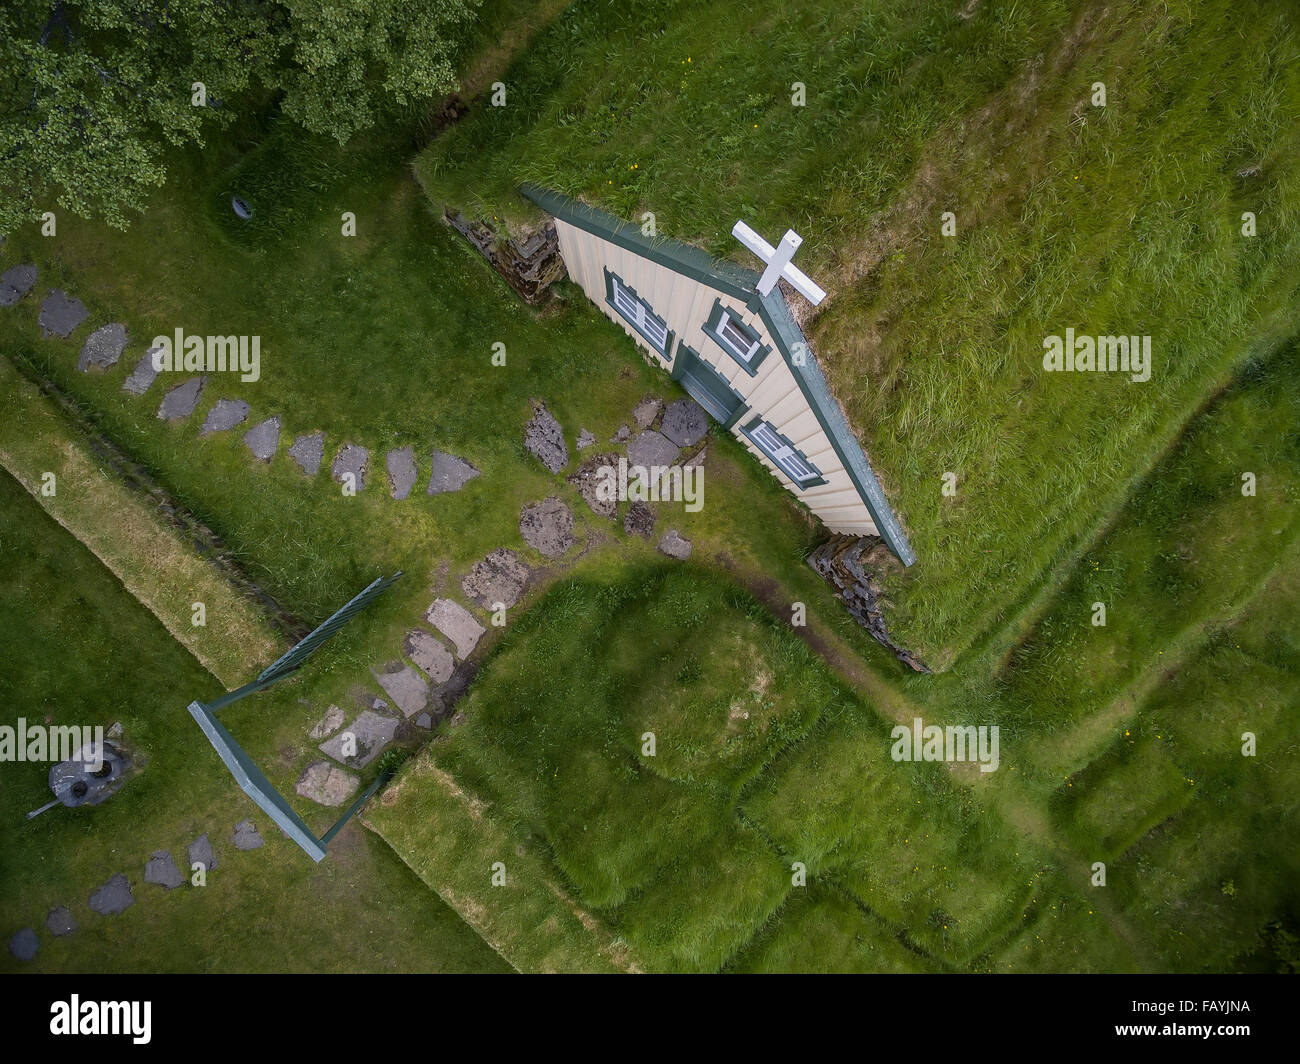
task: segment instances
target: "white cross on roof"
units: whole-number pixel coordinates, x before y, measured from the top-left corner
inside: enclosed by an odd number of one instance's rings
[[[778,247],[774,248],[746,223],[738,220],[733,227],[731,234],[764,262],[766,267],[757,285],[758,292],[765,296],[769,294],[779,279],[783,278],[815,306],[825,298],[826,293],[791,262],[792,257],[802,242],[802,238],[792,230],[787,230]]]

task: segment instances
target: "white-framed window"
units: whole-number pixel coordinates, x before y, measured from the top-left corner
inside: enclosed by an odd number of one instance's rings
[[[772,348],[763,343],[761,334],[754,328],[746,324],[734,310],[723,305],[720,300],[716,300],[707,321],[702,327],[703,332],[716,343],[751,376],[755,376],[759,366]]]
[[[821,482],[821,472],[769,422],[761,419],[756,419],[743,429],[747,438],[795,483],[802,489]]]
[[[653,312],[648,303],[639,297],[636,292],[615,274],[606,270],[607,303],[615,309],[646,341],[659,354],[667,359],[672,336],[664,320]]]

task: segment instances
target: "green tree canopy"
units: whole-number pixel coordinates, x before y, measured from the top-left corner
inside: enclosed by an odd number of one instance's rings
[[[256,89],[278,92],[282,111],[313,132],[330,135],[342,143],[398,108],[433,99],[456,87],[453,60],[455,31],[472,18],[480,0],[296,0],[8,0],[0,9],[0,230],[6,232],[56,207],[121,228],[165,179],[167,150],[202,141],[206,129],[235,122]],[[194,83],[203,85],[199,104]]]

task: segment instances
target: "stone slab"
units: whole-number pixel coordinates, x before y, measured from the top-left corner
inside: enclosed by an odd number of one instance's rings
[[[219,399],[209,411],[202,426],[201,435],[205,436],[218,432],[227,431],[243,423],[247,418],[251,408],[245,400]]]
[[[129,881],[124,874],[118,873],[109,879],[106,883],[91,894],[88,904],[91,910],[101,915],[113,915],[123,911],[134,903],[134,899]]]
[[[192,414],[199,400],[206,381],[206,375],[189,379],[175,386],[168,391],[161,402],[157,415],[159,419],[171,422],[183,419]]]
[[[70,910],[62,905],[50,909],[46,919],[46,928],[57,937],[63,937],[76,931],[78,926]]]
[[[662,400],[652,396],[645,396],[633,410],[633,419],[639,429],[646,429],[650,427],[662,408]]]
[[[686,560],[691,556],[692,548],[691,542],[681,535],[673,528],[662,538],[658,546],[660,552],[670,557],[681,560]]]
[[[628,465],[637,465],[649,468],[654,466],[667,467],[675,463],[680,449],[659,432],[652,430],[645,430],[637,435],[627,447]]]
[[[458,491],[470,480],[480,475],[480,471],[465,459],[441,451],[433,450],[432,455],[433,467],[426,494],[433,495]]]
[[[598,490],[609,474],[601,474],[602,468],[607,467],[616,471],[619,456],[607,453],[592,456],[582,463],[578,470],[568,480],[577,490],[592,512],[598,516],[612,518],[616,515],[617,500],[608,489],[603,493]],[[602,493],[609,498],[601,498]]]
[[[35,958],[39,949],[39,939],[33,928],[22,928],[11,937],[9,944],[9,951],[17,960],[26,962]]]
[[[428,683],[418,670],[413,667],[399,662],[388,665],[381,670],[372,670],[374,676],[384,690],[401,711],[404,716],[408,718],[428,708],[429,690]]]
[[[499,548],[474,565],[460,584],[466,595],[486,609],[495,610],[499,604],[507,608],[516,604],[527,585],[530,571],[515,552],[504,548]]]
[[[254,850],[263,846],[263,841],[254,822],[250,819],[246,819],[236,825],[232,834],[232,840],[236,848],[242,851]]]
[[[371,710],[363,710],[356,719],[331,739],[319,745],[319,749],[335,760],[355,769],[363,768],[382,752],[392,740],[396,732],[398,722],[396,718],[379,714]],[[355,744],[355,753],[348,757],[342,753],[350,735]]]
[[[344,711],[336,705],[330,705],[326,713],[309,732],[309,738],[316,740],[324,739],[342,726],[346,717]]]
[[[347,443],[339,450],[332,464],[331,475],[337,482],[342,483],[346,474],[352,474],[353,482],[358,493],[363,490],[368,463],[369,453],[367,449],[358,445]]]
[[[80,353],[77,369],[85,373],[91,369],[106,370],[117,364],[127,343],[127,334],[125,326],[119,323],[110,323],[96,329],[87,336]]]
[[[296,793],[318,804],[328,807],[339,807],[356,792],[360,784],[360,777],[324,760],[310,764],[295,786]]]
[[[463,659],[473,651],[477,643],[486,630],[465,607],[453,600],[439,598],[432,603],[427,612],[427,620],[455,645],[458,656]]]
[[[29,263],[24,263],[10,268],[0,275],[0,306],[12,306],[22,299],[33,287],[38,275],[37,267]]]
[[[192,871],[195,864],[201,864],[206,872],[212,870],[219,865],[209,838],[208,834],[204,833],[187,846],[187,861]]]
[[[595,435],[584,427],[581,430],[577,438],[576,445],[577,449],[581,451],[592,446],[597,442]]]
[[[535,403],[535,414],[526,427],[524,441],[526,447],[551,473],[558,473],[568,464],[569,458],[568,450],[561,427],[556,419],[549,411],[544,403]]]
[[[88,312],[82,301],[68,296],[61,288],[50,291],[42,304],[38,320],[44,337],[56,336],[67,338],[88,317]]]
[[[274,455],[278,447],[281,428],[281,422],[279,416],[273,416],[250,428],[243,437],[245,445],[258,460],[269,461]]]
[[[409,446],[387,452],[386,466],[390,482],[390,492],[393,498],[400,500],[408,497],[417,477],[417,471],[413,448]]]
[[[454,669],[454,657],[441,641],[423,629],[416,628],[407,632],[403,646],[404,653],[427,675],[432,683],[440,684],[449,679]]]
[[[135,396],[143,395],[149,388],[159,374],[153,365],[153,354],[157,348],[150,348],[140,359],[131,373],[123,383],[122,391]]]
[[[288,454],[299,466],[303,473],[309,476],[315,476],[319,469],[323,458],[324,438],[324,433],[319,431],[314,433],[299,435],[289,449]]]
[[[550,497],[542,501],[524,508],[519,521],[519,530],[525,541],[538,552],[548,557],[559,557],[571,550],[576,542],[573,532],[574,522],[572,511],[559,497]]]
[[[614,435],[611,439],[610,443],[624,443],[630,438],[631,432],[629,425],[621,425]]]
[[[667,407],[659,431],[673,443],[680,447],[692,447],[707,435],[710,419],[706,411],[692,399],[684,399],[672,402]]]
[[[176,865],[170,851],[163,850],[152,853],[146,865],[144,876],[145,882],[157,884],[169,890],[182,885],[185,881],[185,877]]]

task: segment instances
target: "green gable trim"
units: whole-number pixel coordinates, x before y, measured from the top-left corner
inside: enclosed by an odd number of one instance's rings
[[[520,186],[521,194],[554,217],[735,298],[760,315],[792,373],[800,389],[872,517],[882,538],[905,565],[911,566],[917,558],[856,438],[852,432],[820,369],[804,336],[791,314],[778,285],[764,298],[755,289],[761,274],[735,264],[714,259],[701,249],[666,238],[644,236],[638,227],[598,209],[528,182]],[[797,362],[793,356],[797,350],[802,356]]]

